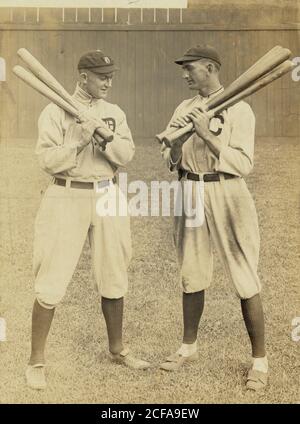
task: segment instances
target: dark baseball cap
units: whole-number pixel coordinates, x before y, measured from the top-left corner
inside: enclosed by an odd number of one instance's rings
[[[188,49],[182,57],[176,60],[175,59],[175,63],[181,65],[185,62],[189,62],[198,60],[203,58],[212,60],[220,65],[221,65],[221,61],[219,56],[215,48],[209,45],[198,45]]]
[[[100,50],[95,50],[86,53],[79,58],[78,66],[78,70],[82,69],[86,69],[90,70],[94,73],[99,74],[109,74],[120,69],[115,65],[114,60],[110,57],[106,55]]]

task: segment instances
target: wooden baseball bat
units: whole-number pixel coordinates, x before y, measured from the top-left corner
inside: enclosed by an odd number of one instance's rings
[[[255,81],[273,69],[286,60],[291,56],[291,52],[289,49],[283,48],[279,46],[276,46],[268,52],[235,80],[221,93],[213,98],[208,103],[208,109],[212,109],[222,103],[253,83]]]
[[[281,63],[290,57],[291,51],[280,46],[276,46],[270,50],[234,81],[221,93],[213,98],[204,105],[201,102],[201,106],[209,110],[214,108],[250,85],[259,78],[267,73]],[[165,138],[166,138],[173,133],[176,133],[177,129],[169,128],[156,136],[156,138],[160,143]]]
[[[48,86],[64,100],[70,104],[74,108],[78,110],[78,115],[85,110],[64,88],[44,66],[25,48],[21,48],[16,52],[23,60],[34,75]],[[112,141],[113,137],[113,133],[110,129],[105,127],[104,128],[100,127],[96,132],[107,142]],[[103,122],[104,126],[106,124]]]
[[[30,86],[43,95],[49,100],[54,103],[58,106],[63,109],[77,119],[79,119],[80,113],[76,108],[68,103],[47,85],[26,69],[21,66],[17,65],[13,69],[14,74],[17,76]],[[103,140],[106,143],[112,141],[114,135],[110,135],[109,138]],[[103,138],[103,136],[100,132],[98,128],[95,131],[99,136]],[[100,147],[103,145],[99,142]]]
[[[286,60],[268,73],[264,75],[256,81],[250,86],[241,91],[213,109],[207,111],[208,117],[211,118],[224,110],[256,92],[282,76],[293,69],[295,65],[292,61]],[[182,136],[189,132],[193,131],[193,124],[189,123],[188,125],[182,128],[178,129],[174,132],[164,137],[163,141],[167,146],[171,147],[173,142]]]
[[[16,75],[26,83],[48,99],[69,113],[73,116],[77,118],[78,116],[78,110],[63,99],[49,87],[30,72],[26,69],[21,66],[15,65],[13,69],[14,74]]]

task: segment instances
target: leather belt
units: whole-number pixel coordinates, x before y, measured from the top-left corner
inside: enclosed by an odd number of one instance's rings
[[[192,173],[182,169],[178,169],[178,176],[180,181],[183,177],[184,177],[190,180],[198,181],[202,180],[205,182],[215,182],[220,181],[220,175],[223,175],[225,179],[230,179],[238,177],[236,176],[231,174],[225,173],[211,173],[203,174],[201,175]]]
[[[87,189],[94,189],[94,182],[89,182],[72,180],[70,182],[70,188]],[[114,185],[116,182],[116,178],[115,176],[111,179],[103,180],[99,181],[95,181],[96,184],[98,189],[103,188],[107,186],[112,182]],[[54,184],[61,186],[66,187],[66,180],[62,178],[59,178],[55,177],[54,180]]]

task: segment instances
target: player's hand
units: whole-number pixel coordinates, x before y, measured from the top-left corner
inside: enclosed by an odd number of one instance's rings
[[[90,120],[86,120],[80,123],[82,131],[81,134],[81,144],[85,146],[89,144],[92,139],[94,133],[97,127],[98,129],[99,125],[99,124],[96,120],[92,119],[88,119]]]
[[[179,128],[185,127],[187,124],[191,122],[190,118],[186,117],[179,117],[174,120],[170,125],[170,127]]]
[[[199,137],[205,140],[205,139],[211,135],[209,128],[210,117],[205,113],[207,112],[201,111],[197,108],[196,108],[192,110],[192,112],[187,116],[190,118],[194,125],[195,131]]]
[[[104,121],[100,119],[95,117],[90,110],[82,110],[78,116],[77,121],[81,126],[82,131],[81,135],[81,139],[79,144],[79,148],[83,148],[88,145],[91,141],[96,129],[107,128],[105,123]]]
[[[109,141],[104,140],[99,134],[95,132],[93,136],[93,143],[103,151],[107,150],[106,149],[106,146],[108,142]]]

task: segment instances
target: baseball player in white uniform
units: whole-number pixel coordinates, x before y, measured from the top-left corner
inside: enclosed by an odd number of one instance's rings
[[[61,301],[74,272],[87,236],[90,242],[96,287],[101,298],[102,311],[106,322],[108,335],[110,356],[113,361],[135,369],[149,368],[149,363],[136,358],[123,346],[122,337],[123,299],[127,289],[127,268],[131,258],[131,241],[129,216],[101,216],[96,210],[97,200],[109,192],[118,193],[115,174],[119,166],[124,166],[132,159],[135,149],[130,130],[127,125],[125,113],[116,105],[108,103],[105,99],[112,84],[112,79],[117,69],[113,60],[98,49],[87,53],[80,58],[78,65],[79,77],[74,96],[84,110],[80,123],[54,104],[49,104],[41,113],[38,124],[39,134],[36,151],[41,168],[53,177],[52,182],[47,189],[42,200],[35,222],[34,251],[35,299],[32,316],[32,347],[30,360],[26,372],[27,383],[31,388],[40,389],[46,388],[44,355],[46,340],[53,317],[55,308]],[[113,140],[105,146],[95,133],[96,128],[107,126],[113,131]]]
[[[175,227],[174,236],[183,287],[183,314],[184,326],[182,346],[161,364],[161,368],[168,371],[176,370],[186,362],[197,360],[197,332],[204,305],[204,293],[211,283],[213,267],[212,242],[222,259],[241,302],[242,311],[252,348],[253,365],[249,371],[246,384],[248,389],[257,390],[264,387],[267,383],[268,363],[265,350],[264,331],[264,317],[260,296],[261,286],[257,271],[259,256],[259,230],[255,206],[244,179],[253,168],[255,117],[249,105],[242,101],[231,107],[209,121],[206,115],[192,105],[204,103],[224,90],[219,81],[219,72],[221,63],[218,53],[213,47],[206,45],[191,47],[176,63],[182,66],[183,76],[191,90],[197,90],[198,94],[193,98],[182,102],[176,110],[168,126],[183,127],[191,120],[194,125],[194,133],[186,135],[175,142],[171,148],[163,144],[162,153],[171,171],[177,170],[184,191],[184,181],[192,180],[195,187],[191,195],[195,197],[195,190],[199,190],[198,183],[202,181],[204,185],[204,222],[199,226],[186,226],[187,217],[183,207],[182,216],[175,217]],[[182,118],[188,114],[188,118]]]

